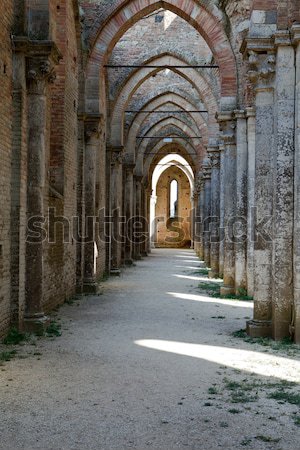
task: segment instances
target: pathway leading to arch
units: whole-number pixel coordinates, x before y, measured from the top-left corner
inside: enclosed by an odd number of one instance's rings
[[[105,283],[103,295],[84,298],[59,310],[56,320],[61,319],[63,334],[57,339],[41,338],[36,346],[26,345],[17,349],[27,358],[13,360],[0,368],[1,434],[0,449],[82,450],[173,449],[193,449],[214,450],[220,447],[227,449],[256,448],[288,449],[297,448],[300,436],[300,429],[295,425],[297,406],[287,403],[279,406],[274,399],[266,399],[267,394],[278,390],[284,380],[296,380],[300,372],[299,356],[250,343],[231,335],[244,326],[245,317],[252,317],[252,302],[236,301],[209,297],[198,283],[209,282],[201,272],[202,265],[192,250],[165,250],[159,249],[130,269],[126,269],[120,278],[110,279]],[[268,383],[268,388],[256,387],[262,383]]]

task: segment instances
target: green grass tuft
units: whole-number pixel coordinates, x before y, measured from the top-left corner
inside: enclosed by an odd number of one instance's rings
[[[57,337],[61,336],[61,325],[54,321],[52,321],[46,330],[46,333],[45,333],[47,337]]]
[[[300,394],[298,393],[287,392],[282,389],[273,392],[268,395],[268,398],[276,400],[281,401],[295,405],[300,406]]]
[[[17,345],[29,339],[29,335],[24,333],[19,332],[16,328],[11,328],[8,333],[6,337],[3,340],[3,344],[6,345]]]
[[[0,352],[0,362],[6,362],[11,360],[17,353],[16,349],[11,351],[6,351]]]

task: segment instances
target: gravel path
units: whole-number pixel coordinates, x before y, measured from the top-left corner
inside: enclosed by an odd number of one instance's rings
[[[300,440],[300,406],[283,399],[268,399],[270,393],[300,395],[299,384],[289,386],[285,381],[300,382],[300,353],[296,350],[279,349],[246,342],[241,338],[231,336],[233,332],[245,327],[245,319],[252,316],[252,302],[219,299],[210,297],[198,284],[207,280],[199,271],[201,264],[193,252],[188,250],[155,250],[150,256],[131,268],[125,270],[120,278],[110,279],[104,283],[103,295],[83,298],[70,305],[65,305],[59,310],[55,319],[62,324],[62,337],[38,339],[35,346],[28,344],[18,348],[18,357],[0,367],[0,398],[1,404],[0,449],[61,450],[193,449],[214,450],[220,447],[224,449],[298,449]]]

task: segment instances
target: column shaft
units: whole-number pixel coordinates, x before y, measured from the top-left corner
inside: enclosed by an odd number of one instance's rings
[[[295,182],[294,215],[294,244],[293,246],[294,260],[294,326],[295,342],[300,344],[300,244],[299,246],[300,238],[300,25],[295,24],[292,29],[293,29],[294,42],[296,46],[296,72],[295,113],[296,117],[295,142],[295,157],[294,161],[295,173]]]
[[[275,41],[278,45],[276,63],[276,119],[277,123],[275,152],[274,207],[273,230],[273,262],[272,317],[272,334],[275,339],[279,340],[290,335],[290,327],[292,320],[293,288],[293,276],[291,270],[293,263],[293,242],[294,184],[293,176],[294,172],[294,152],[295,104],[295,51],[291,44],[289,32],[283,31],[276,34]]]
[[[254,296],[254,218],[255,196],[255,128],[256,124],[255,111],[253,108],[247,108],[247,129],[248,151],[248,162],[247,193],[247,237],[248,235],[247,244],[247,291],[249,296]]]
[[[122,233],[122,226],[123,186],[123,169],[122,165],[123,151],[123,147],[110,147],[111,155],[111,169],[110,182],[111,204],[112,230],[111,243],[111,262],[110,275],[120,275],[122,258],[122,246],[124,243],[124,237]]]
[[[256,122],[255,155],[255,211],[254,276],[255,280],[254,295],[254,320],[247,323],[247,332],[252,336],[271,336],[272,304],[272,226],[273,204],[273,195],[274,145],[274,95],[273,80],[275,71],[274,66],[275,62],[274,53],[270,51],[265,54],[257,54],[252,51],[249,60],[252,70],[248,73],[255,86]]]
[[[248,154],[247,131],[247,123],[246,116],[244,111],[236,111],[235,116],[237,120],[237,144],[236,167],[236,216],[235,231],[236,235],[235,240],[235,289],[236,295],[242,295],[247,289],[247,174]]]
[[[208,152],[211,162],[211,220],[210,227],[211,231],[210,248],[210,264],[211,270],[209,274],[209,278],[215,278],[219,276],[219,259],[220,237],[219,228],[220,230],[220,157],[219,146],[214,147],[209,147]]]

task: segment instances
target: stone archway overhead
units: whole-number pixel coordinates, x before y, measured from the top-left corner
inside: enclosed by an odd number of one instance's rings
[[[133,0],[124,4],[120,4],[119,9],[115,11],[96,36],[87,66],[86,75],[86,110],[90,112],[98,112],[100,107],[100,73],[104,66],[111,51],[116,43],[121,37],[131,26],[145,15],[150,13],[161,7],[172,11],[189,22],[200,33],[207,43],[211,50],[220,68],[221,88],[221,95],[227,104],[234,107],[236,102],[237,88],[237,70],[235,57],[227,35],[221,21],[210,11],[202,5],[193,0],[188,0],[181,2],[179,9],[177,0],[162,1],[146,0]]]
[[[143,109],[151,110],[155,110],[167,103],[171,103],[184,111],[191,109],[195,109],[195,106],[182,97],[176,94],[172,93],[167,93],[156,98],[145,105],[144,105]],[[141,127],[144,122],[149,116],[141,112],[137,113],[133,121],[129,130],[127,138],[126,145],[127,152],[131,153],[135,149],[136,143],[136,137]],[[197,125],[203,137],[203,143],[208,143],[208,126],[202,117],[201,114],[197,115],[197,120],[195,119],[195,115],[192,115],[193,122]]]
[[[123,145],[123,128],[124,112],[128,103],[133,95],[146,79],[163,69],[156,69],[144,67],[131,75],[122,89],[114,106],[112,115],[110,132],[111,140],[111,145]],[[218,111],[219,107],[211,88],[205,79],[195,70],[189,70],[186,63],[187,69],[177,69],[173,71],[182,76],[194,86],[197,90],[201,99],[207,109],[209,116],[209,122],[212,135],[217,132],[217,123],[215,117],[216,111]],[[172,65],[178,64],[182,64],[182,60],[166,54],[165,56],[159,57],[153,62],[161,67],[172,63]],[[170,96],[174,95],[172,92]]]

